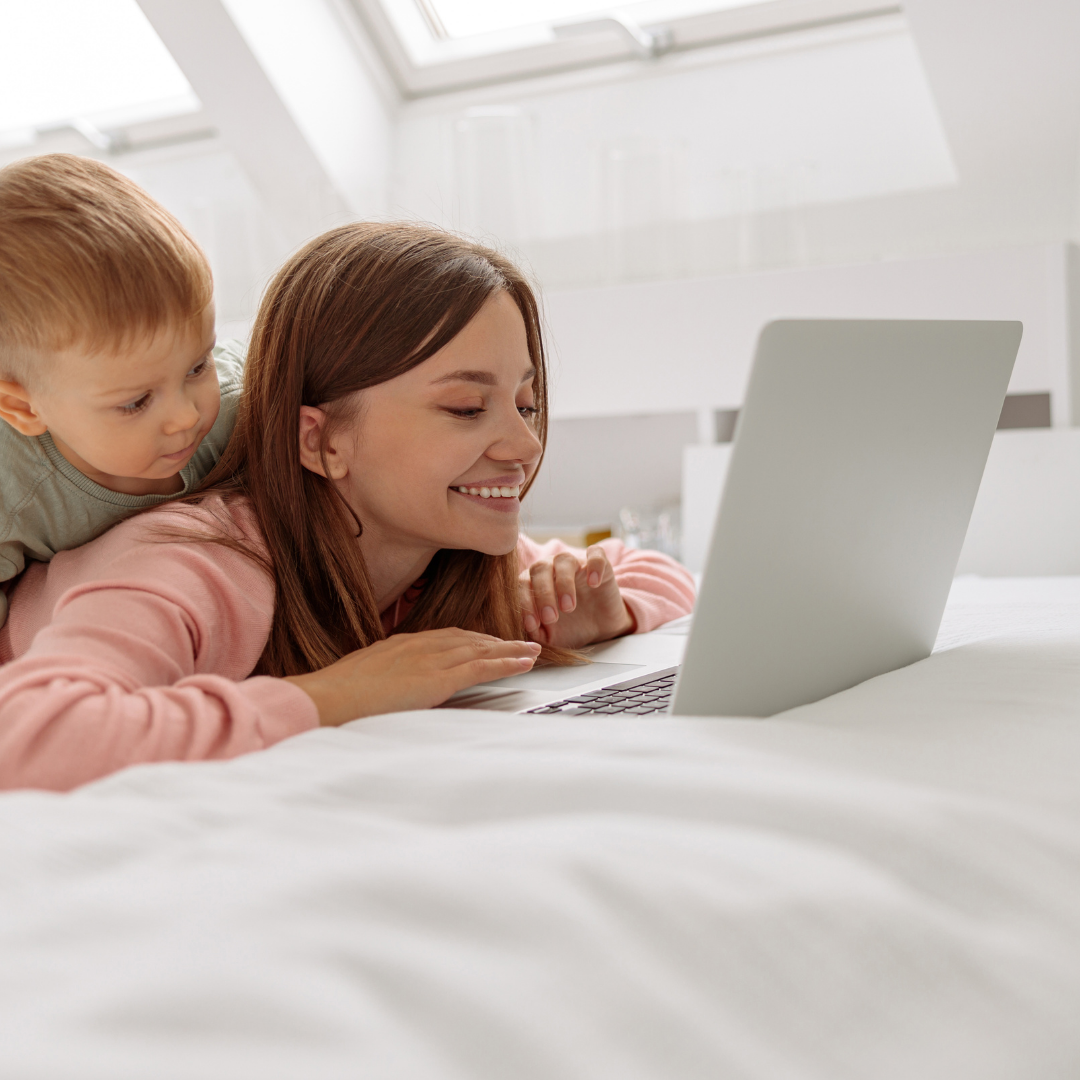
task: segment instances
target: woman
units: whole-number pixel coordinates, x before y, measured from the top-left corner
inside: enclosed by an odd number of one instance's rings
[[[519,500],[536,474],[546,435],[546,371],[536,301],[523,276],[496,252],[420,226],[357,224],[332,231],[312,242],[285,265],[267,290],[254,328],[239,421],[227,451],[197,497],[132,518],[85,547],[29,568],[13,594],[0,653],[0,785],[66,788],[136,762],[235,756],[314,727],[384,712],[437,705],[462,688],[529,669],[537,656],[566,663],[573,648],[657,625],[691,610],[694,589],[686,571],[657,553],[629,551],[613,540],[576,554],[556,544],[543,549],[518,535]]]

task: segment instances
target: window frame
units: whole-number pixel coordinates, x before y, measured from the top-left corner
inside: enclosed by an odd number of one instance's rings
[[[523,31],[499,32],[468,39],[439,39],[416,3],[415,16],[408,14],[414,47],[419,39],[423,55],[418,60],[407,46],[381,0],[348,0],[363,24],[404,99],[411,99],[629,61],[650,63],[626,36],[603,32],[555,38],[550,26],[539,25]],[[899,14],[903,8],[894,0],[766,0],[752,5],[682,17],[661,23],[645,24],[643,29],[664,34],[662,55],[733,42]],[[420,27],[427,33],[427,40],[420,39]]]

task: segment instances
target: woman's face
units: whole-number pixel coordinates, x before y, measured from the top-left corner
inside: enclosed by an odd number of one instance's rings
[[[364,526],[364,548],[371,542],[415,549],[467,549],[502,555],[514,549],[519,531],[520,488],[535,470],[543,450],[535,430],[534,372],[522,316],[510,295],[501,291],[493,295],[464,329],[435,355],[404,374],[362,392],[356,421],[331,439],[331,473]]]

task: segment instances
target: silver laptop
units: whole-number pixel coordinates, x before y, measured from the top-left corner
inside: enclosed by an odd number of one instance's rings
[[[928,656],[934,643],[1020,342],[1020,322],[841,320],[781,320],[766,325],[759,339],[694,616],[665,630],[594,647],[590,666],[535,671],[463,692],[447,705],[535,713],[738,716],[767,716],[808,703]]]

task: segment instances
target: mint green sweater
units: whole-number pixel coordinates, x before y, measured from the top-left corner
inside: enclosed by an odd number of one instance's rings
[[[111,491],[89,479],[62,456],[49,434],[28,438],[0,420],[0,582],[5,586],[23,571],[27,560],[47,562],[58,552],[80,546],[144,507],[156,505],[177,495],[130,495]],[[213,468],[232,434],[242,381],[244,358],[243,344],[233,341],[215,347],[214,352],[221,394],[221,406],[217,421],[180,474],[185,485],[179,495],[194,489]],[[8,607],[6,592],[0,587],[0,626],[6,619]]]

